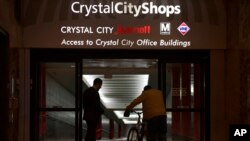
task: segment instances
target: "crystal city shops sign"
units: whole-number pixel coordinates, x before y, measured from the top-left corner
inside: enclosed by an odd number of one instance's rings
[[[34,1],[28,0],[24,0],[23,10],[23,23],[24,27],[23,34],[23,44],[25,48],[79,48],[86,49],[90,48],[125,49],[224,49],[226,36],[226,22],[224,5],[222,0],[200,0],[196,1],[184,0],[156,0],[152,1],[132,0],[125,1],[109,0],[101,0],[97,1],[91,0],[55,0],[51,1],[39,0]]]

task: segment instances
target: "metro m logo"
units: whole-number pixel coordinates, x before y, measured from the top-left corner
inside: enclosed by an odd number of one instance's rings
[[[160,25],[160,34],[163,35],[170,35],[171,27],[170,23],[168,22],[161,22]]]

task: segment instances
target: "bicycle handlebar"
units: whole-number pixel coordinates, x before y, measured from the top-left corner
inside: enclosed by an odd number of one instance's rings
[[[129,110],[125,110],[124,115],[124,117],[129,117],[131,112],[136,113],[140,118],[140,115],[144,112],[138,112],[134,110],[128,111]]]
[[[136,114],[140,115],[144,112],[138,112],[134,110],[132,112],[136,113]]]

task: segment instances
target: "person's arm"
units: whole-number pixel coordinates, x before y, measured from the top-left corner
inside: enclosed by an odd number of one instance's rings
[[[99,99],[98,106],[98,111],[101,113],[99,114],[104,114],[104,111],[101,105],[101,102],[99,94],[98,95]]]
[[[143,92],[142,94],[132,101],[126,108],[126,110],[131,111],[136,105],[140,104],[143,100]]]

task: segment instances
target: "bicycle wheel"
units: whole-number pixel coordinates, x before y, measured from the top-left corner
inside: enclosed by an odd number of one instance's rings
[[[128,133],[127,140],[128,141],[138,141],[139,137],[139,135],[138,131],[136,127],[132,127],[129,131]]]

